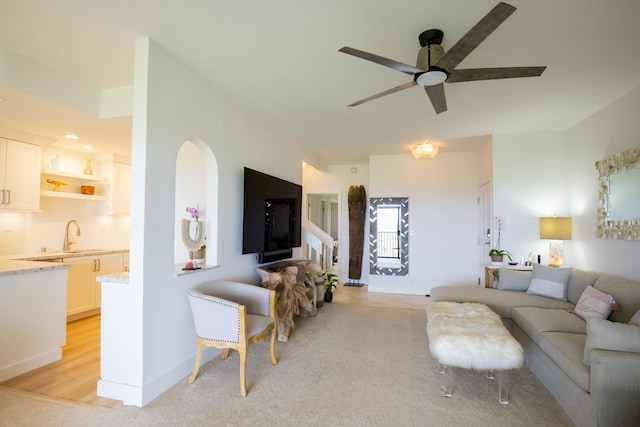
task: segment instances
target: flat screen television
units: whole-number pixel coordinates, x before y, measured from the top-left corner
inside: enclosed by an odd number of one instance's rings
[[[257,254],[258,263],[265,263],[292,257],[292,248],[301,246],[301,217],[302,187],[298,185],[276,177],[245,167],[244,172],[243,240],[242,254],[248,254],[253,253]]]

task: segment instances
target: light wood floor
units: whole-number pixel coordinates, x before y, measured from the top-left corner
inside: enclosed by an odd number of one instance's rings
[[[115,400],[97,397],[97,385],[100,375],[100,316],[98,315],[72,322],[67,324],[67,343],[63,348],[63,359],[53,363],[2,382],[0,386],[12,388],[49,397],[111,408],[121,402]],[[339,285],[334,292],[334,303],[356,304],[402,308],[424,309],[429,300],[426,296],[377,293],[368,292],[366,284],[363,288]]]
[[[98,315],[72,322],[67,324],[67,343],[62,349],[63,359],[2,382],[0,385],[7,387],[60,399],[107,407],[114,407],[119,401],[97,397],[97,385],[100,375],[100,316]]]

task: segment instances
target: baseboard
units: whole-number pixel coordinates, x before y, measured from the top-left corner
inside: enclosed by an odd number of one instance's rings
[[[97,388],[97,395],[103,397],[122,401],[124,405],[132,405],[142,407],[142,387],[128,384],[124,384],[101,380],[98,381]]]
[[[67,316],[66,321],[68,323],[78,320],[96,315],[98,315],[102,312],[100,308],[96,308],[96,309],[89,310],[84,312],[74,314]]]
[[[62,349],[59,347],[48,351],[40,355],[18,361],[6,366],[0,368],[0,382],[48,364],[62,359]]]
[[[98,381],[97,396],[123,401],[124,405],[130,405],[142,407],[149,403],[176,384],[181,381],[187,381],[187,377],[191,374],[195,361],[195,351],[194,354],[173,366],[142,386],[118,383],[101,379]],[[217,356],[221,354],[221,350],[215,349],[204,349],[212,351],[204,351],[202,357],[201,366],[207,363]]]

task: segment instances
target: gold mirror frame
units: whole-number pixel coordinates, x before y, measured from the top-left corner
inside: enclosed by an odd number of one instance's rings
[[[640,149],[633,149],[613,155],[606,159],[596,162],[595,166],[599,173],[599,190],[597,214],[597,237],[606,239],[629,240],[640,240],[640,221],[631,219],[621,220],[609,220],[609,214],[608,210],[609,202],[609,177],[614,174],[620,173],[633,168],[640,168]]]

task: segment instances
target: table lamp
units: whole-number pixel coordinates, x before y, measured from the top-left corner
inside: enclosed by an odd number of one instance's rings
[[[560,267],[563,263],[563,240],[571,240],[572,236],[572,226],[571,217],[540,217],[540,239],[550,239],[549,248],[550,259],[549,266],[554,267]]]

